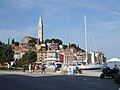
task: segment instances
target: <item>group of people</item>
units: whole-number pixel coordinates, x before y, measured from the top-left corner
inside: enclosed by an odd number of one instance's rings
[[[33,64],[34,72],[37,72],[38,69],[43,70],[41,72],[42,74],[46,74],[46,70],[45,72],[46,67],[45,64],[41,64],[37,65],[37,63],[35,63]]]
[[[9,72],[12,68],[12,70],[17,70],[17,64],[15,63],[11,64],[9,61],[7,64],[7,68]],[[14,67],[14,68],[13,69],[13,67]]]
[[[28,71],[29,73],[36,72],[38,73],[38,70],[41,70],[41,74],[46,74],[46,69],[45,71],[46,67],[45,64],[39,64],[36,63],[32,64],[34,65],[30,64],[27,66],[28,65],[23,65],[23,72],[25,72],[28,66]]]

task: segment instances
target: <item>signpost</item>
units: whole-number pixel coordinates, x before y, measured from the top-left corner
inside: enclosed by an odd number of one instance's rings
[[[74,70],[72,66],[71,68],[69,65],[68,70],[68,75],[73,75],[74,74]]]

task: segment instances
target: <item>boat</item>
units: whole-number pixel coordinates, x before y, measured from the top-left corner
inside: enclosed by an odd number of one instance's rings
[[[75,64],[74,64],[70,66],[72,69],[72,66],[75,70],[76,68],[77,67],[82,70],[93,70],[102,69],[103,65],[99,64],[91,64],[83,65],[81,62],[81,65]]]
[[[75,62],[71,65],[69,66],[72,67],[75,69],[77,67],[82,70],[89,70],[102,69],[103,65],[101,64],[94,64],[88,63],[88,55],[87,51],[88,53],[87,46],[87,39],[86,26],[86,17],[84,13],[84,20],[85,34],[85,44],[86,48],[85,46],[86,50],[86,59],[84,60],[79,60],[73,61]]]

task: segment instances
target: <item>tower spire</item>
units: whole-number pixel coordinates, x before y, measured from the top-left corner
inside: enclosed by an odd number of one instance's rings
[[[42,44],[43,40],[43,24],[42,17],[39,18],[38,27],[38,41],[39,39]]]

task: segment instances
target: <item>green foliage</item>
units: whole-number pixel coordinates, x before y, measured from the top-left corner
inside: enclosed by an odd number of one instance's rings
[[[2,45],[2,42],[0,40],[0,45]]]
[[[76,51],[86,52],[82,49],[78,47],[80,46],[78,45],[77,47],[76,44],[70,44],[69,42],[69,48],[73,47],[74,49],[75,47]],[[68,49],[68,45],[63,45],[63,49],[65,50]]]
[[[8,68],[4,66],[0,66],[0,70],[8,70]]]
[[[15,41],[13,37],[12,42],[12,44],[15,44]]]
[[[51,40],[52,44],[53,43],[57,42],[55,40],[57,39],[53,38]]]
[[[19,42],[14,42],[15,46],[19,46]]]
[[[20,59],[16,61],[16,64],[18,67],[22,67],[25,63],[25,61],[24,63],[21,57]]]
[[[64,50],[68,48],[68,46],[67,45],[63,45],[63,48]]]
[[[2,43],[0,46],[0,63],[3,64],[6,62],[9,62],[14,60],[14,51],[12,50],[12,46],[11,45]]]
[[[53,39],[47,39],[45,40],[45,44],[50,43],[55,43],[59,45],[62,45],[63,42],[59,39],[51,38]]]
[[[58,43],[58,45],[62,45],[63,42],[59,39],[57,39],[56,38],[55,43]]]
[[[24,64],[34,63],[37,59],[37,53],[32,51],[28,51],[30,52],[26,52],[22,57],[21,62]]]
[[[84,50],[78,47],[76,47],[76,51],[86,52]]]
[[[61,46],[63,42],[59,39],[51,38],[53,39],[46,39],[45,42],[46,46],[46,50],[48,50],[47,42],[48,43],[54,43],[58,45],[59,46],[60,44]],[[59,50],[59,47],[58,48]]]
[[[50,39],[46,39],[45,42],[45,44],[50,43],[51,43],[51,40]]]
[[[53,38],[51,39],[47,39],[45,40],[45,44],[49,43],[53,43],[51,42],[58,44],[58,45],[62,45],[63,44],[62,40]],[[72,47],[73,47],[77,50],[75,51],[79,51],[84,52],[84,50],[80,48],[79,49],[79,44],[78,46],[75,44],[70,44],[69,42],[69,48]],[[63,45],[63,48],[64,50],[68,48],[68,45]]]
[[[70,47],[74,47],[76,49],[77,48],[76,44],[71,44]]]
[[[4,43],[0,41],[0,45],[3,45]]]
[[[35,47],[35,44],[37,44],[34,40],[30,40],[28,44],[29,44],[29,46]]]
[[[15,45],[15,46],[19,46],[19,42],[15,42],[14,37],[11,43]]]

